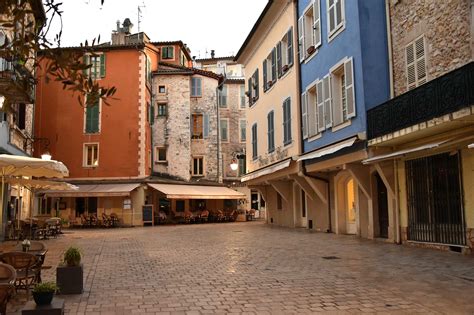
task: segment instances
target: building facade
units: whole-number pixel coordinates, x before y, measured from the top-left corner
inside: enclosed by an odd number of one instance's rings
[[[302,125],[304,153],[297,159],[304,162],[306,174],[317,179],[323,189],[314,194],[313,200],[308,203],[308,219],[317,230],[326,230],[341,234],[354,234],[366,238],[382,237],[394,241],[396,227],[394,219],[395,208],[392,203],[379,207],[377,203],[377,193],[375,187],[380,179],[376,170],[369,167],[362,166],[361,161],[367,157],[366,142],[366,111],[389,98],[388,43],[387,39],[385,5],[383,1],[348,1],[300,0],[298,15],[299,61],[301,66]]]
[[[249,188],[257,191],[261,194],[266,205],[266,219],[268,223],[285,226],[302,226],[306,223],[302,218],[306,215],[300,206],[301,185],[309,186],[304,178],[300,178],[302,165],[292,159],[301,153],[299,97],[298,88],[299,72],[297,60],[296,1],[269,1],[236,56],[234,61],[243,65],[247,87],[248,106],[246,111],[247,127],[247,136],[246,154],[247,174],[241,179]]]
[[[427,246],[466,252],[473,251],[474,219],[473,179],[474,151],[469,148],[474,141],[474,101],[473,97],[474,75],[474,42],[473,1],[458,0],[436,3],[436,8],[428,1],[390,1],[389,5],[393,86],[392,99],[369,110],[367,117],[370,158],[363,162],[378,169],[388,190],[395,194],[399,210],[397,236],[398,241],[408,244]]]

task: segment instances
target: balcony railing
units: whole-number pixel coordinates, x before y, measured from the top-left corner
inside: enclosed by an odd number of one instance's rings
[[[414,89],[392,99],[368,111],[367,115],[368,131],[368,138],[371,139],[385,135],[447,114],[455,112],[467,107],[474,105],[474,61]]]
[[[17,63],[0,58],[0,92],[13,102],[31,103],[34,98],[34,80],[31,71],[24,66]]]

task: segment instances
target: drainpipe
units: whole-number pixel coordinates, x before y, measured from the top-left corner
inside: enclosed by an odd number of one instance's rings
[[[385,4],[386,18],[387,36],[388,56],[389,74],[390,94],[390,98],[394,98],[394,92],[393,71],[393,57],[392,46],[391,29],[390,8],[390,0],[386,0]]]
[[[221,152],[220,133],[220,127],[219,106],[219,91],[221,91],[226,81],[227,80],[225,75],[224,74],[224,79],[220,82],[216,88],[216,105],[217,127],[217,161],[218,165],[217,170],[217,179],[219,183],[223,183],[223,175],[220,171],[222,164],[220,150]],[[223,173],[223,169],[222,172]]]
[[[396,188],[395,195],[395,212],[396,218],[395,216],[396,232],[396,241],[397,245],[402,243],[401,236],[401,221],[400,219],[401,215],[401,211],[399,201],[399,194],[400,188],[399,190],[398,169],[398,163],[396,159],[394,159],[393,168],[394,166],[395,182],[395,190]]]

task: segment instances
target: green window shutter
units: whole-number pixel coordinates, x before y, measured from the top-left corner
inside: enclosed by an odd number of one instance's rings
[[[152,126],[154,123],[155,113],[155,109],[153,105],[150,105],[149,108],[149,112],[150,116],[149,121]]]
[[[94,105],[86,108],[86,133],[98,133],[99,131],[99,118],[100,114],[99,107],[99,103]]]
[[[100,77],[103,78],[105,77],[106,71],[106,58],[105,54],[101,54],[100,57]]]

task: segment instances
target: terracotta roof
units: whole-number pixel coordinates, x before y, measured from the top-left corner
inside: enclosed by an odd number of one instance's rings
[[[201,58],[195,59],[195,61],[200,62],[219,60],[226,60],[231,59],[229,60],[234,60],[235,56],[231,55],[233,56],[213,57],[215,58]]]
[[[225,84],[245,84],[245,79],[239,79],[231,78],[229,79],[230,78],[226,79]]]
[[[212,72],[195,68],[191,67],[186,67],[179,65],[172,64],[164,62],[159,62],[159,65],[162,66],[173,68],[181,71],[184,73],[197,74],[212,78],[213,78],[220,81],[223,80],[223,77]],[[168,70],[164,69],[162,70],[160,69],[157,71],[153,73],[159,74],[168,71],[171,73],[176,73],[176,71]]]
[[[273,0],[268,0],[268,2],[254,25],[251,30],[249,34],[242,45],[235,57],[234,62],[238,60],[240,56],[246,48],[248,44],[257,30],[264,18],[266,14],[269,10],[274,2]]]

